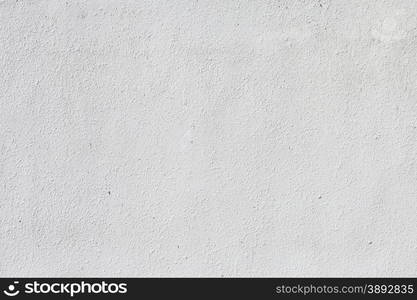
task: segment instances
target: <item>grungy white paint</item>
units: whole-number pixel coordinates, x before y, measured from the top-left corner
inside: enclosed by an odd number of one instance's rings
[[[417,0],[234,0],[70,0],[1,0],[0,10],[0,276],[417,276]]]

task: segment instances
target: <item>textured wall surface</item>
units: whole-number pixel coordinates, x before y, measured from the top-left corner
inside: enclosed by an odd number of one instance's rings
[[[131,1],[115,0],[0,0],[0,276],[417,276],[417,0],[164,0]]]

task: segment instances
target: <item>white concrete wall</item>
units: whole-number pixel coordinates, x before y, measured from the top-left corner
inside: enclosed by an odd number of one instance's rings
[[[0,276],[417,276],[417,1],[413,0],[165,0],[131,1],[115,0],[0,0]]]

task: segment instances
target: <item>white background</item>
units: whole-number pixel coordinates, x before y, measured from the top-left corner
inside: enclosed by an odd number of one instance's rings
[[[0,0],[0,276],[417,276],[417,0],[286,0],[165,0],[133,1],[111,0]]]

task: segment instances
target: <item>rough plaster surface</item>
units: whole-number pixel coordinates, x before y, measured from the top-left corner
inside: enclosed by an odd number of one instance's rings
[[[1,0],[0,9],[0,276],[417,276],[417,0],[303,0],[236,1],[224,0],[115,1]]]

